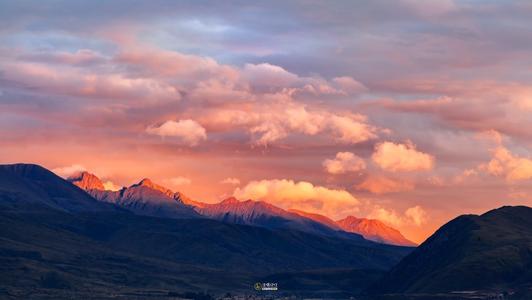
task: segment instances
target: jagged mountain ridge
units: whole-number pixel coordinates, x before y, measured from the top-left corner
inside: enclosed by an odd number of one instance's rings
[[[285,210],[263,201],[244,200],[240,201],[235,198],[231,197],[218,203],[212,204],[195,201],[178,192],[174,192],[145,178],[138,183],[115,192],[104,190],[101,180],[96,176],[87,172],[74,177],[69,180],[76,185],[87,190],[92,196],[101,201],[117,204],[135,213],[144,215],[173,218],[192,217],[197,217],[201,216],[229,223],[259,226],[270,228],[288,228],[313,233],[331,236],[341,236],[349,238],[357,238],[357,235],[361,235],[366,239],[381,243],[405,246],[415,246],[415,243],[408,240],[398,231],[376,220],[361,219],[353,217],[349,217],[339,221],[335,221],[325,216],[293,209]]]
[[[318,234],[332,236],[341,236],[349,238],[360,238],[359,234],[351,235],[336,228],[332,228],[326,225],[295,213],[287,211],[283,209],[263,201],[256,201],[250,200],[240,201],[233,197],[231,197],[215,204],[204,204],[199,207],[196,207],[196,211],[202,215],[217,220],[231,223],[258,226],[269,228],[288,228]]]
[[[0,166],[0,277],[0,298],[34,298],[27,295],[52,295],[44,298],[92,298],[96,295],[113,294],[121,291],[130,298],[141,290],[149,292],[162,290],[165,295],[170,291],[227,290],[249,290],[258,279],[276,272],[298,272],[328,268],[346,268],[381,270],[388,269],[411,250],[410,248],[384,245],[367,241],[323,236],[290,229],[268,229],[257,226],[247,226],[203,218],[158,218],[133,214],[112,204],[96,200],[78,187],[41,167],[33,165]],[[135,188],[148,188],[145,182]]]
[[[150,216],[169,218],[196,218],[200,216],[194,208],[184,203],[181,194],[172,192],[171,190],[156,184],[147,178],[142,179],[139,183],[121,189],[117,191],[104,190],[100,179],[96,176],[87,172],[83,172],[80,176],[69,178],[69,181],[80,188],[84,188],[91,196],[100,201],[115,204],[131,211],[136,214]]]

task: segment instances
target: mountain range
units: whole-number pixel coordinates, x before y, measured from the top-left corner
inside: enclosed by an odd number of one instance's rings
[[[364,238],[369,240],[387,244],[406,246],[415,246],[416,244],[408,240],[397,230],[388,226],[377,220],[358,218],[351,216],[337,222],[323,215],[313,214],[298,210],[285,210],[263,201],[246,200],[240,201],[233,197],[228,198],[218,203],[212,204],[193,200],[179,192],[174,192],[169,189],[154,183],[146,178],[128,187],[124,187],[118,191],[109,191],[105,190],[102,182],[97,176],[85,171],[68,179],[73,184],[85,190],[96,199],[101,201],[115,204],[136,214],[168,218],[187,218],[204,217],[230,223],[237,224],[258,226],[273,229],[285,228],[323,235],[360,239],[360,235]]]
[[[161,298],[212,299],[212,295],[222,296],[227,292],[246,295],[260,293],[253,290],[255,282],[276,282],[280,288],[277,296],[287,296],[319,298],[393,299],[520,299],[532,299],[532,208],[524,206],[506,206],[478,215],[462,215],[446,223],[417,248],[390,245],[367,240],[379,223],[350,217],[335,221],[321,215],[295,210],[284,210],[265,202],[230,198],[214,204],[195,201],[145,179],[118,191],[106,191],[97,177],[85,172],[66,181],[38,164],[0,165],[0,299],[92,299]],[[396,232],[392,231],[388,239],[397,238]],[[389,231],[380,229],[378,238]],[[362,232],[363,236],[346,230]]]
[[[27,298],[105,298],[120,295],[127,298],[142,298],[162,293],[166,296],[202,292],[217,294],[228,291],[237,292],[249,292],[257,281],[280,273],[321,272],[333,274],[338,270],[373,270],[374,274],[383,273],[410,252],[413,248],[387,245],[366,240],[358,235],[347,237],[324,235],[288,228],[271,228],[219,221],[202,216],[173,193],[163,190],[146,180],[117,192],[90,189],[94,195],[105,192],[107,201],[97,200],[84,190],[36,164],[0,165],[0,298],[14,299]],[[153,195],[164,210],[148,209],[146,214],[192,212],[185,217],[163,217],[138,214],[141,204],[129,205],[131,201]],[[348,291],[317,291],[321,293],[352,293],[354,289],[361,289],[370,283],[366,280]],[[99,186],[92,178],[82,175],[79,181]],[[167,210],[169,204],[185,208]]]

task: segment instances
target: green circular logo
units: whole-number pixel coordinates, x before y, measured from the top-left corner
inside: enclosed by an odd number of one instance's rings
[[[261,291],[262,290],[262,286],[261,283],[258,282],[254,284],[254,289],[258,291]]]

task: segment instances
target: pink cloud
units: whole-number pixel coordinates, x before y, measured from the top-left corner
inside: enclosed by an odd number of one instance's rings
[[[242,70],[242,74],[251,85],[256,86],[260,86],[268,88],[290,87],[291,86],[298,82],[299,78],[298,76],[294,74],[287,71],[281,67],[274,65],[266,63],[259,64],[246,64]]]
[[[331,174],[343,174],[349,172],[358,172],[366,169],[366,165],[363,159],[350,152],[338,152],[334,159],[327,159],[322,163],[326,171]]]
[[[337,77],[333,78],[332,82],[338,86],[340,90],[344,91],[347,94],[355,94],[365,92],[368,90],[363,84],[357,81],[351,77],[345,76],[341,76],[343,77]]]
[[[147,78],[130,78],[126,77],[122,74],[114,73],[108,74],[104,73],[98,74],[87,70],[68,68],[57,68],[41,64],[17,63],[6,66],[10,71],[8,77],[12,80],[34,86],[37,89],[59,95],[66,95],[86,97],[100,99],[117,99],[121,100],[142,99],[151,101],[162,100],[179,100],[181,97],[179,90],[175,87],[164,82]]]
[[[373,161],[381,168],[388,171],[395,172],[403,171],[404,172],[431,170],[434,166],[434,157],[428,154],[418,151],[415,146],[410,141],[405,144],[397,144],[390,142],[384,142],[376,145],[375,150],[372,156]]]
[[[504,177],[508,182],[512,182],[532,179],[532,159],[520,157],[513,154],[508,149],[503,146],[499,146],[493,150],[493,157],[489,162],[480,166],[479,169],[487,171],[491,175]]]
[[[167,121],[160,125],[156,126],[151,126],[146,129],[146,133],[157,135],[164,137],[175,137],[182,141],[185,144],[191,146],[196,146],[200,142],[207,139],[206,130],[200,124],[193,120],[188,119],[184,120],[175,121],[171,120]]]

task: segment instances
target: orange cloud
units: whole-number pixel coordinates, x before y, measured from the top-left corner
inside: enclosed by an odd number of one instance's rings
[[[350,152],[337,152],[335,159],[327,159],[322,163],[326,171],[331,174],[343,174],[349,172],[355,172],[363,170],[367,167],[363,159]]]
[[[157,135],[164,137],[168,136],[175,137],[179,138],[183,143],[188,145],[193,146],[197,145],[200,141],[208,139],[207,138],[206,130],[200,124],[193,120],[188,119],[186,120],[180,120],[177,122],[171,120],[167,121],[162,124],[158,126],[151,126],[146,129],[146,133]]]
[[[381,194],[399,192],[403,192],[412,190],[416,187],[413,183],[406,181],[398,180],[379,175],[375,176],[372,175],[367,177],[363,182],[355,186],[356,189],[361,190],[365,190],[375,194]]]
[[[347,191],[339,189],[331,189],[321,186],[316,186],[311,183],[303,181],[297,182],[286,179],[275,179],[269,180],[252,181],[242,188],[236,188],[232,195],[240,199],[246,199],[263,200],[286,209],[298,209],[310,212],[324,214],[334,218],[341,218],[358,211],[359,201]]]
[[[486,170],[490,174],[496,176],[503,176],[507,181],[511,182],[532,179],[532,159],[524,158],[512,154],[508,149],[503,146],[499,146],[493,150],[493,158],[487,163],[479,166],[479,170]]]
[[[385,223],[395,227],[399,227],[411,224],[416,226],[420,226],[424,224],[428,221],[428,214],[421,206],[417,205],[409,208],[402,214],[397,213],[395,210],[383,208],[383,207],[376,205],[367,217],[370,218],[379,220]]]
[[[390,142],[384,142],[377,145],[376,146],[374,154],[372,156],[373,161],[380,167],[385,170],[393,172],[403,171],[407,172],[412,171],[420,171],[433,169],[434,163],[434,157],[428,154],[416,150],[416,146],[409,142],[405,144],[397,144]]]

